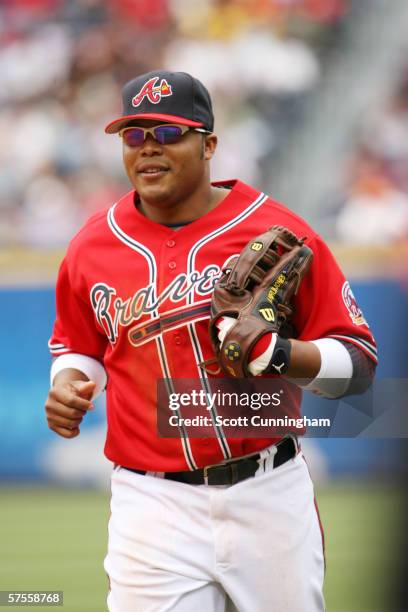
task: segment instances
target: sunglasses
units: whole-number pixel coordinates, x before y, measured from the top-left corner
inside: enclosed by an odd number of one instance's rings
[[[119,136],[123,138],[125,144],[131,147],[137,147],[142,146],[146,138],[146,135],[149,134],[158,142],[163,145],[175,144],[180,141],[184,134],[190,131],[194,131],[202,133],[211,133],[211,132],[202,128],[192,128],[188,126],[175,124],[164,124],[148,128],[140,127],[126,127],[119,132]]]

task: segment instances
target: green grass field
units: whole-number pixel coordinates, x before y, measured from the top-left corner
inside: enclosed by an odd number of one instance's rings
[[[0,590],[64,590],[64,611],[69,612],[100,612],[106,610],[105,602],[107,583],[102,564],[106,549],[109,501],[106,493],[52,489],[23,489],[2,487],[0,491]],[[318,490],[317,497],[326,534],[327,571],[325,592],[328,612],[388,612],[385,602],[384,583],[385,577],[390,574],[390,536],[389,527],[396,515],[398,498],[394,489],[356,485],[337,485]],[[12,607],[21,610],[28,608]]]

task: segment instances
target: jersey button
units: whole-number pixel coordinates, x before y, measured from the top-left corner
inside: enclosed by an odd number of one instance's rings
[[[175,246],[176,244],[175,240],[171,239],[166,242],[167,247],[171,247],[170,248]]]
[[[178,335],[174,337],[174,342],[176,345],[180,345],[182,342],[182,340],[180,336]]]
[[[174,270],[177,266],[176,262],[174,261],[170,261],[168,264],[169,269]]]

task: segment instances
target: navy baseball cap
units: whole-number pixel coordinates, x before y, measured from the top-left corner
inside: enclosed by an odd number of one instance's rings
[[[213,132],[214,120],[211,99],[207,90],[199,80],[184,72],[154,71],[139,76],[125,84],[122,91],[123,107],[123,112],[122,116],[109,123],[105,129],[106,133],[117,133],[128,124],[135,120],[142,119],[150,119],[195,127],[200,127]]]

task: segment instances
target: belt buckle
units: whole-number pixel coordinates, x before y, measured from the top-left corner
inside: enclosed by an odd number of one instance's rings
[[[223,461],[222,463],[208,465],[202,468],[203,470],[203,472],[204,484],[208,485],[209,484],[208,479],[208,472],[210,469],[220,467],[224,465]]]
[[[255,455],[259,455],[258,451],[250,454],[243,457],[238,457],[232,458],[228,460],[224,460],[223,462],[216,464],[209,465],[202,468],[203,474],[204,484],[209,485],[208,478],[208,471],[213,468],[222,467],[227,467],[231,470],[233,481],[237,476],[237,471],[236,464],[241,461],[251,459],[251,457]],[[258,466],[260,466],[259,459],[257,460]],[[235,482],[239,482],[236,479]]]

